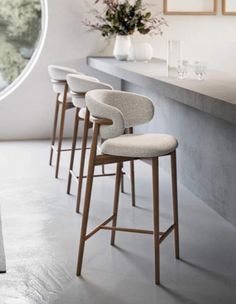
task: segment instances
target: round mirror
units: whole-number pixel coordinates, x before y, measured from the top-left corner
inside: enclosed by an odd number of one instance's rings
[[[17,87],[27,76],[33,67],[37,60],[42,48],[46,34],[47,26],[47,4],[46,0],[0,0],[0,100],[7,95]]]

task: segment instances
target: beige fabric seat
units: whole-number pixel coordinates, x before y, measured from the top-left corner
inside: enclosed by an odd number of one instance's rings
[[[67,82],[71,91],[70,93],[72,97],[72,101],[75,107],[81,108],[85,108],[86,107],[85,98],[82,96],[79,95],[82,94],[89,92],[90,90],[101,89],[107,89],[112,90],[112,87],[108,84],[100,82],[97,78],[85,75],[77,74],[68,74],[66,78],[67,78]]]
[[[72,143],[72,149],[70,161],[69,173],[67,187],[67,193],[69,194],[71,189],[71,185],[72,177],[78,176],[77,180],[78,184],[77,199],[77,205],[76,210],[79,214],[80,210],[80,205],[85,163],[86,154],[87,146],[88,130],[93,126],[93,122],[86,107],[85,98],[85,94],[91,90],[98,89],[96,90],[103,89],[112,90],[112,86],[108,84],[100,82],[99,79],[90,76],[72,73],[71,75],[70,73],[66,75],[66,79],[68,84],[69,91],[68,93],[72,101],[73,106],[76,108],[74,123],[74,127]],[[77,174],[73,171],[74,169],[74,164],[76,144],[78,132],[79,125],[81,120],[84,120],[82,127],[83,131],[82,134],[82,144],[80,156],[80,161],[79,174]],[[105,172],[103,167],[102,176],[106,176]]]
[[[177,140],[173,136],[166,134],[126,134],[128,135],[123,135],[114,138],[108,139],[103,143],[101,147],[101,151],[103,154],[107,154],[115,156],[135,157],[142,158],[149,158],[166,155],[172,152],[176,149],[178,145]]]
[[[80,109],[79,114],[80,119],[85,119],[86,112],[86,108],[85,97],[82,95],[92,90],[99,89],[107,89],[111,90],[114,88],[108,84],[100,82],[97,78],[85,75],[79,74],[68,74],[66,78],[69,86],[70,90],[68,93],[68,101],[66,102],[71,102],[75,107]],[[59,101],[61,98],[63,102],[63,95],[62,93],[62,98],[60,95],[59,97]]]
[[[74,69],[66,67],[54,65],[49,65],[48,68],[49,75],[51,79],[52,85],[54,92],[61,95],[60,98],[60,102],[64,101],[63,100],[63,97],[66,79],[66,77],[68,74],[85,75],[81,73]]]
[[[90,89],[99,88],[99,84],[98,86],[94,86],[94,84],[100,83],[98,79],[93,77],[82,74],[77,72],[78,73],[69,73],[67,79],[68,77],[68,84],[71,86],[69,87],[77,90],[77,92],[82,93],[86,92],[90,90],[89,86],[93,86]],[[71,92],[68,92],[67,97],[67,102],[72,103],[75,107],[84,108],[86,107],[84,97],[78,96],[80,95],[74,94],[72,96]],[[63,98],[64,94],[62,92],[59,96],[58,100],[63,103]],[[103,89],[109,87],[103,86],[102,86]],[[81,116],[81,118],[85,118],[83,117]]]
[[[160,285],[160,245],[172,231],[174,232],[175,248],[175,256],[179,260],[179,235],[178,212],[177,178],[176,157],[177,140],[172,135],[166,134],[135,134],[133,127],[147,123],[152,120],[154,113],[154,107],[151,99],[144,96],[132,93],[112,90],[92,90],[87,93],[85,97],[86,105],[90,114],[93,118],[94,126],[87,177],[87,181],[83,212],[77,268],[77,276],[81,275],[85,244],[87,240],[100,230],[106,230],[111,231],[111,245],[115,245],[115,240],[116,232],[129,232],[145,234],[152,234],[154,243],[155,273],[155,283]],[[117,222],[119,207],[119,196],[122,173],[122,167],[124,162],[130,162],[131,166],[131,188],[132,194],[135,198],[134,169],[133,165],[135,160],[144,159],[149,159],[152,165],[153,217],[153,229],[151,230],[117,226]],[[94,172],[96,167],[101,165],[117,163],[113,210],[113,214],[90,232],[87,231],[90,207],[91,203]],[[160,231],[159,176],[159,158],[166,155],[170,156],[171,164],[172,196],[173,196],[173,223],[164,231]],[[99,138],[103,140],[101,148],[102,155],[100,155],[97,146]]]
[[[63,103],[64,95],[64,93],[61,93],[58,98],[58,101],[61,103]],[[66,100],[68,103],[72,103],[72,98],[68,92]]]
[[[82,108],[79,112],[79,116],[81,119],[85,119],[86,113],[86,108]]]
[[[53,128],[51,144],[49,165],[52,165],[54,150],[57,154],[56,167],[55,177],[58,178],[60,162],[60,157],[62,150],[62,144],[64,133],[64,127],[66,115],[66,111],[74,107],[72,100],[72,98],[68,92],[68,87],[66,79],[67,75],[72,73],[78,75],[83,75],[76,70],[72,68],[54,65],[48,65],[48,72],[50,77],[53,90],[56,94],[56,102],[55,107]],[[56,148],[55,146],[57,134],[58,133],[58,147]],[[61,108],[60,115],[59,112],[60,107]],[[59,126],[59,133],[57,130]]]

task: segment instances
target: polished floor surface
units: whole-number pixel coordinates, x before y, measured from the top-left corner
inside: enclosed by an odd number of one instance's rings
[[[0,274],[0,304],[31,304],[36,303],[77,304],[142,304],[147,303],[170,304],[174,303],[201,304],[234,304],[236,299],[236,229],[179,184],[179,199],[181,260],[177,261],[174,257],[173,236],[168,237],[161,247],[161,287],[154,286],[153,251],[152,236],[117,233],[117,247],[110,247],[109,242],[110,232],[101,231],[88,241],[86,245],[83,275],[80,279],[75,274],[81,216],[75,213],[75,195],[66,195],[66,184],[68,155],[63,155],[61,177],[58,181],[54,177],[54,168],[48,166],[49,143],[45,141],[33,141],[31,142],[1,142],[0,147],[0,198],[7,265],[7,274]],[[147,228],[152,228],[151,181],[151,171],[149,165],[140,162],[136,163],[137,182],[137,208],[132,208],[128,177],[125,182],[127,194],[121,194],[119,225]],[[95,182],[90,219],[90,229],[111,214],[113,195],[114,177],[97,178]],[[164,229],[171,221],[170,177],[161,170],[161,221]]]
[[[4,246],[2,232],[1,216],[1,212],[0,214],[0,273],[5,273],[6,271],[6,266],[5,257]]]

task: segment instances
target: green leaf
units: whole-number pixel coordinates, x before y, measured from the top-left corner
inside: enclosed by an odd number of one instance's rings
[[[151,16],[151,12],[147,12],[144,16],[145,19],[149,19]]]

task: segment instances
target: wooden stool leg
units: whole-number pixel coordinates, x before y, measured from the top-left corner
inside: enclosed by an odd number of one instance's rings
[[[93,180],[95,164],[96,151],[97,147],[97,139],[99,131],[99,126],[95,124],[95,128],[94,129],[92,145],[90,153],[89,165],[87,177],[86,191],[84,204],[83,211],[82,223],[81,228],[80,241],[78,258],[77,269],[77,276],[80,276],[82,267],[82,265],[84,250],[86,238],[87,228],[88,219],[90,206],[91,197]]]
[[[105,174],[105,166],[103,163],[101,166],[101,170],[103,175]],[[100,141],[100,145],[102,145],[104,141],[102,138]]]
[[[134,161],[130,161],[130,170],[131,184],[131,188],[132,202],[132,206],[134,207],[136,206],[135,195],[135,178],[134,165]],[[129,134],[133,134],[133,129],[132,127],[127,129],[126,129],[125,133]]]
[[[51,143],[50,158],[49,163],[50,167],[52,164],[53,154],[54,150],[53,147],[55,143],[57,127],[58,118],[59,106],[60,104],[58,100],[59,94],[57,96],[55,110],[54,118],[53,131]]]
[[[69,85],[65,84],[64,94],[62,106],[61,115],[60,129],[58,141],[58,148],[57,157],[56,168],[55,177],[58,178],[59,170],[60,161],[61,153],[62,143],[64,131],[65,116],[67,105],[67,96],[68,86]]]
[[[115,189],[114,198],[113,215],[114,216],[112,222],[112,227],[116,227],[117,219],[118,210],[119,200],[120,187],[121,181],[121,171],[122,165],[121,163],[117,163],[116,176]],[[111,235],[111,245],[114,245],[115,243],[115,235],[116,231],[114,230],[112,230]]]
[[[121,192],[124,193],[125,192],[124,189],[124,175],[122,172],[121,181]],[[123,169],[123,162],[122,164],[122,169]],[[123,170],[122,170],[122,171],[123,171]]]
[[[132,202],[132,206],[134,207],[136,206],[135,195],[135,178],[134,165],[134,161],[130,161],[130,167],[131,183],[131,188]]]
[[[84,127],[82,141],[82,146],[80,160],[80,167],[79,171],[78,184],[77,199],[76,212],[79,213],[80,211],[81,194],[82,192],[83,179],[85,160],[86,154],[87,142],[89,126],[89,112],[86,108],[86,111],[84,123]]]
[[[173,213],[175,229],[174,228],[175,240],[175,254],[177,259],[179,259],[179,232],[178,213],[178,202],[177,183],[177,174],[176,155],[176,151],[174,151],[171,155],[171,162],[172,180],[172,185],[173,203]]]
[[[159,230],[159,162],[158,158],[153,158],[152,161],[152,169],[153,189],[153,213],[154,233],[154,246],[155,266],[155,282],[158,286],[160,283],[160,251]]]
[[[70,194],[71,185],[71,181],[72,177],[71,170],[73,170],[74,161],[76,145],[77,138],[79,125],[80,118],[79,117],[79,108],[76,108],[75,114],[74,125],[73,137],[72,142],[72,146],[70,162],[69,173],[68,177],[67,190],[67,194]]]
[[[82,222],[80,239],[79,250],[78,260],[77,269],[77,276],[80,276],[82,267],[83,256],[84,252],[85,243],[86,239],[87,227],[89,213],[91,196],[92,187],[94,171],[94,164],[91,164],[89,169],[88,172],[87,182],[86,189],[86,194],[84,203],[83,212]]]

